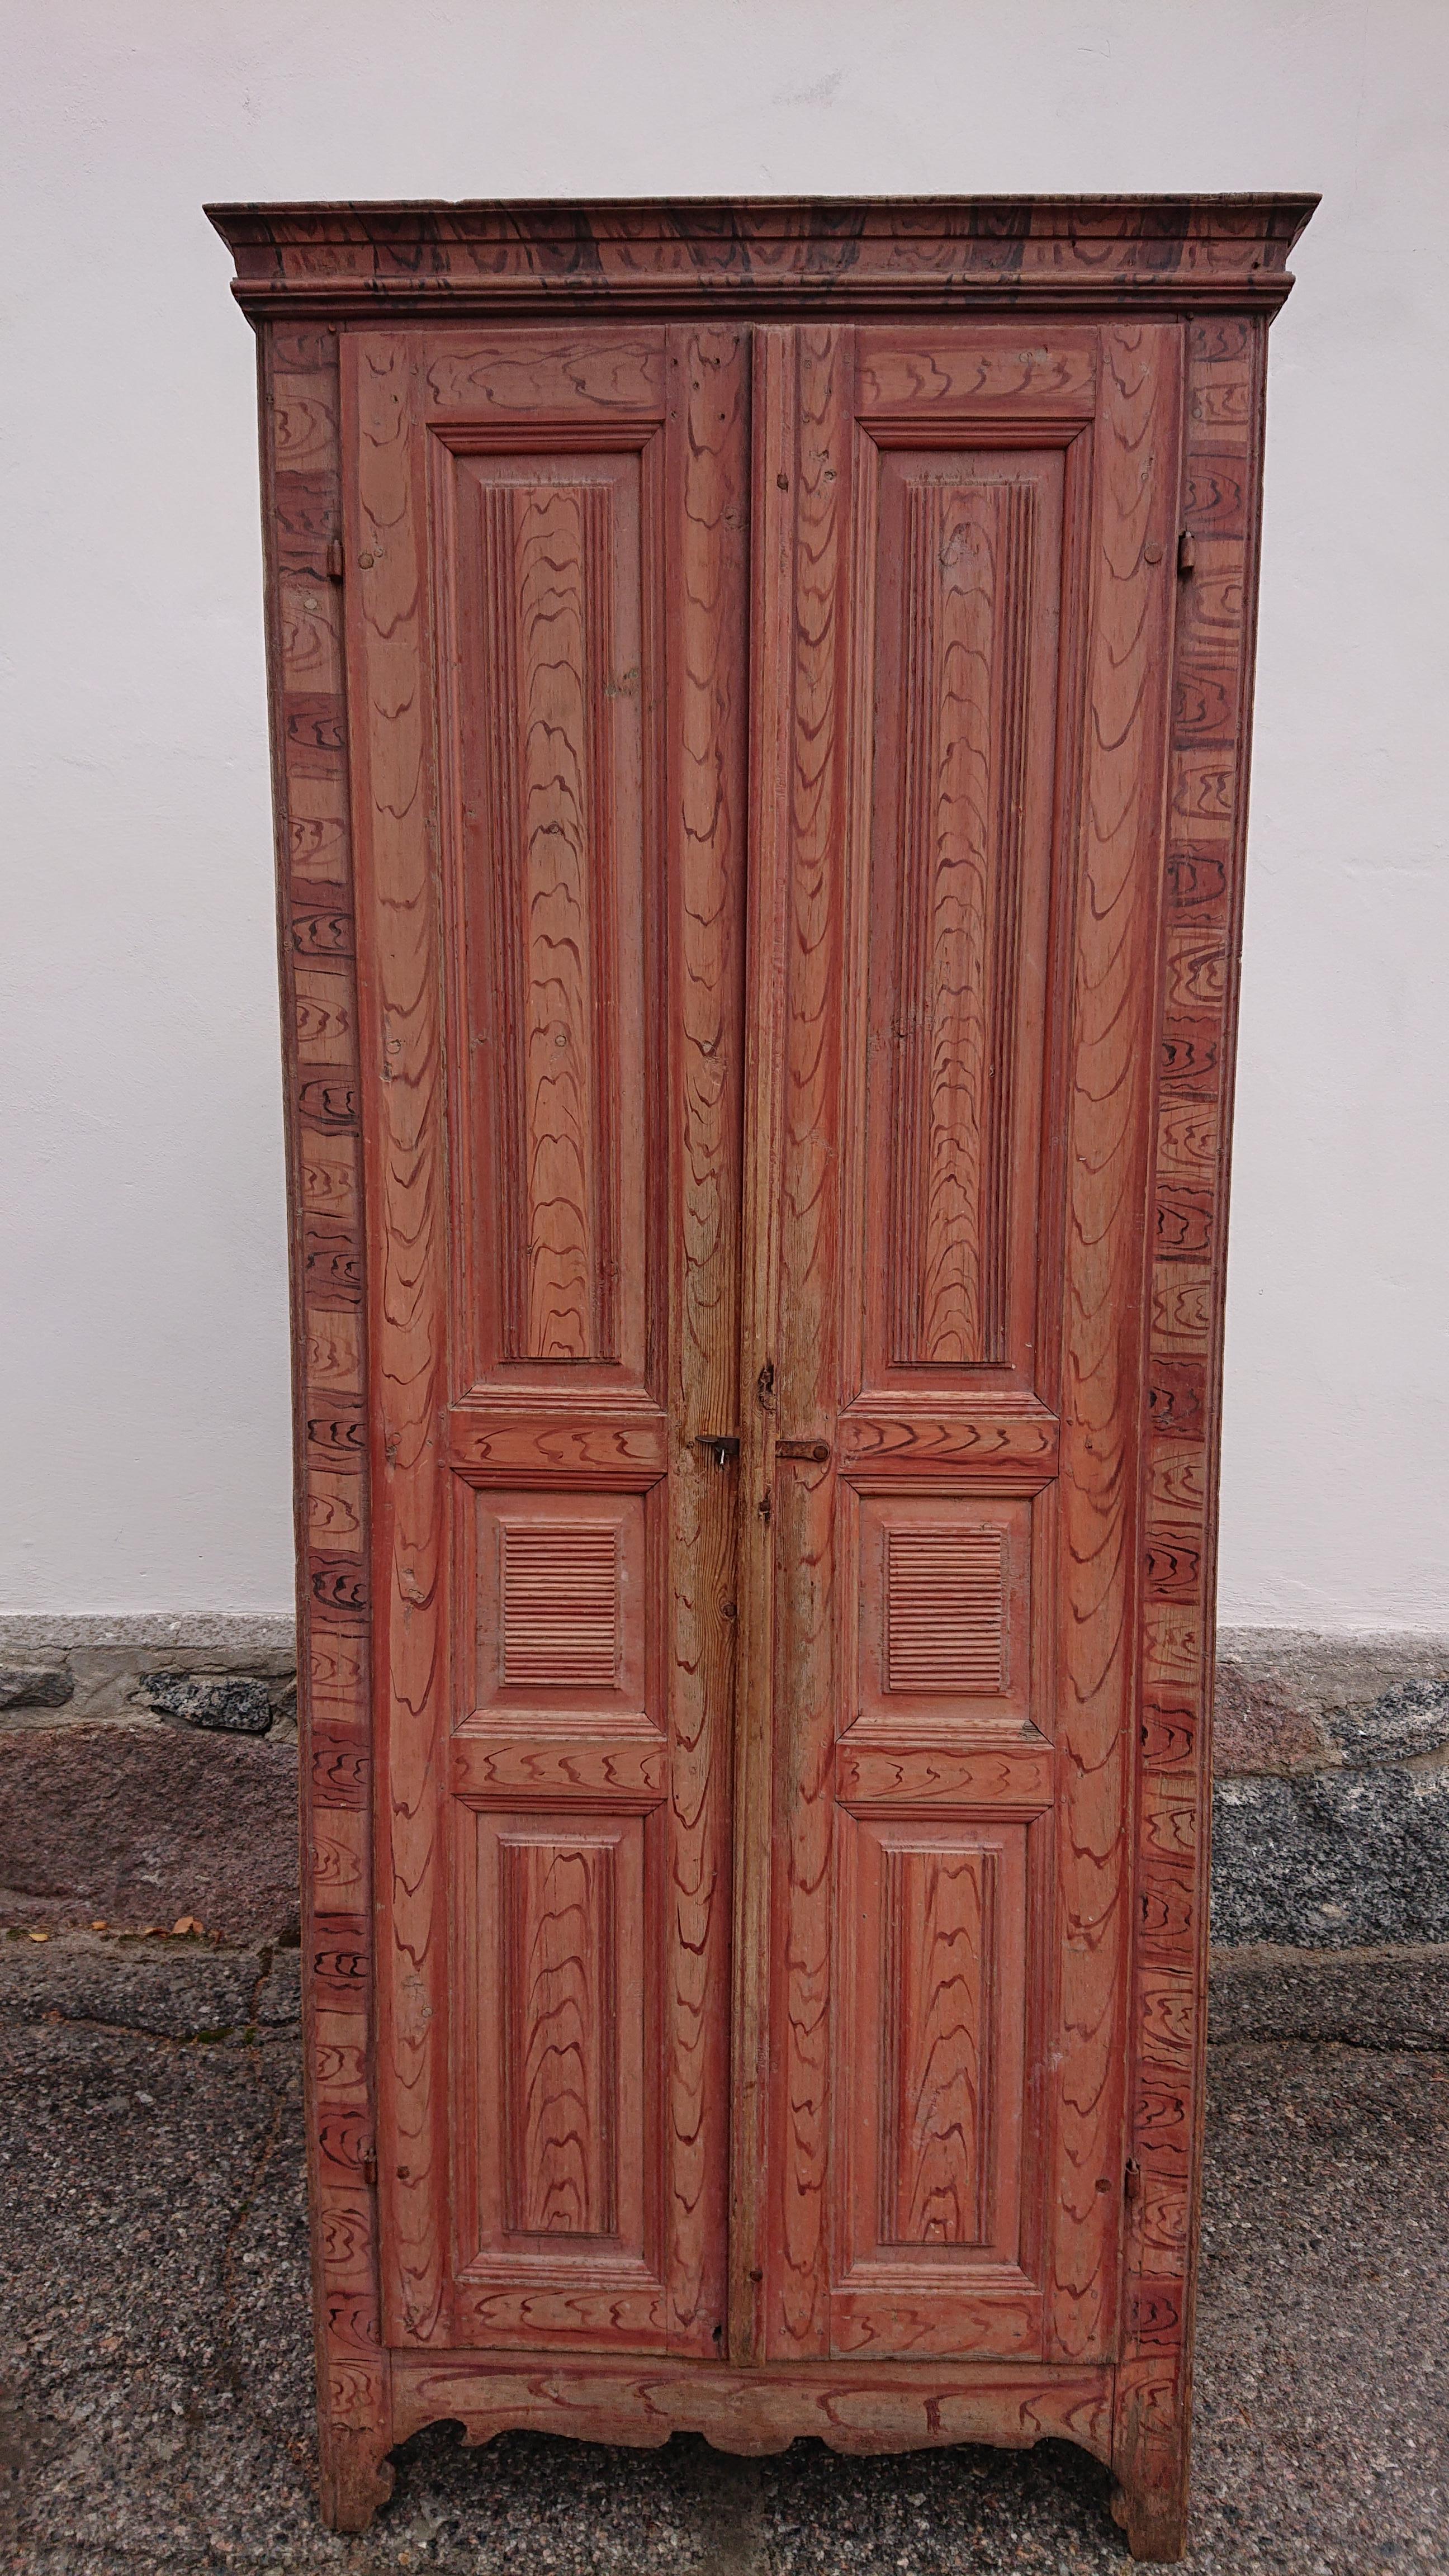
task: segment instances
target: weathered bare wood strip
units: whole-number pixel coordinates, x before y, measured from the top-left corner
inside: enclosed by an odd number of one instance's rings
[[[792,331],[765,327],[753,334],[751,405],[752,434],[749,841],[746,979],[751,1005],[745,1032],[741,1230],[738,1518],[740,1624],[735,1709],[728,2356],[737,2366],[757,2362],[764,2350],[770,2091],[768,2082],[775,1584],[775,1556],[771,1527],[775,1416],[771,1394],[779,1300],[778,1144],[781,1114],[789,801],[789,752],[793,699],[791,545],[797,351]]]
[[[666,528],[674,642],[668,658],[666,832],[676,909],[671,927],[670,1042],[671,1195],[668,1209],[672,1449],[669,1596],[671,1824],[665,2049],[669,2070],[664,2231],[670,2349],[719,2359],[726,2329],[730,2135],[731,1767],[737,1618],[736,1494],[696,1440],[738,1424],[745,907],[741,857],[748,807],[747,693],[750,461],[750,347],[745,331],[725,325],[669,331],[665,371],[669,416]]]
[[[854,332],[820,327],[798,331],[791,436],[781,464],[791,486],[782,576],[788,729],[781,748],[784,837],[780,855],[784,947],[778,1157],[772,1194],[780,1207],[779,1296],[773,1335],[773,1422],[833,1427],[843,1388],[839,1169],[850,739],[854,405]],[[768,2350],[791,2360],[830,2350],[832,2009],[834,1757],[839,1685],[840,1523],[835,1472],[828,1462],[819,1472],[779,1474],[761,1489],[772,1503],[776,1567],[772,1823],[774,1874],[770,2009],[771,2230],[766,2260]]]

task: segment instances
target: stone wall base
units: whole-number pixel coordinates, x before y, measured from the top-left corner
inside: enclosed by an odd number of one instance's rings
[[[0,1618],[0,1923],[140,1932],[191,1918],[231,1943],[295,1939],[297,1912],[296,1743],[293,1628],[289,1617],[86,1618],[57,1615]],[[1223,1950],[1350,1951],[1449,1944],[1449,1636],[1326,1637],[1288,1630],[1224,1631],[1219,1640],[1213,1881],[1214,1939]]]

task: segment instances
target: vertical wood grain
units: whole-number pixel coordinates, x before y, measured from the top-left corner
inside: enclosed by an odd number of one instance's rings
[[[940,329],[930,354],[931,417],[876,421],[869,404],[888,354],[876,332],[874,363],[862,372],[858,626],[861,748],[852,822],[863,844],[851,875],[860,910],[848,1007],[864,1018],[850,1151],[864,1160],[864,1244],[889,1247],[888,1261],[847,1249],[857,1385],[893,1384],[905,1402],[932,1381],[940,1396],[961,1400],[986,1367],[1010,1367],[1026,1389],[1039,1374],[1043,1072],[1054,1003],[1048,984],[1062,618],[1082,618],[1082,601],[1066,589],[1065,489],[1077,425],[1032,423],[1040,443],[1000,444],[1008,419],[974,422],[951,397],[977,333]]]
[[[950,485],[913,478],[905,490],[905,723],[895,1027],[896,1085],[892,1357],[898,1365],[957,1366],[1004,1357],[1005,1163],[1011,1108],[1012,1013],[1025,741],[1026,630],[1035,495],[1024,482]]]
[[[1077,883],[1069,959],[1070,1029],[1061,1354],[1060,1787],[1057,1816],[1060,2013],[1052,2087],[1057,2199],[1050,2230],[1049,2351],[1065,2359],[1108,2350],[1117,2325],[1116,2186],[1121,2167],[1124,1975],[1131,1947],[1130,1758],[1135,1686],[1145,1200],[1151,1099],[1152,961],[1155,951],[1167,729],[1179,409],[1180,334],[1171,325],[1106,323],[1101,333],[1102,377],[1095,440],[1084,741],[1077,812]]]
[[[988,2233],[986,2204],[990,2154],[992,2001],[989,1986],[997,1965],[996,1863],[990,1850],[941,1849],[923,1842],[913,1848],[895,1844],[885,1854],[883,1987],[886,2003],[880,2235],[883,2245],[980,2244]]]
[[[521,437],[521,454],[449,462],[447,574],[458,634],[455,692],[461,821],[458,836],[473,1015],[469,1169],[480,1204],[471,1221],[474,1272],[462,1285],[462,1305],[482,1323],[477,1373],[532,1362],[545,1371],[586,1362],[645,1371],[643,1315],[652,1285],[645,1180],[651,1138],[640,1015],[648,1008],[643,950],[654,887],[646,882],[657,846],[645,818],[643,643],[646,525],[653,484],[636,454],[530,455]]]
[[[679,326],[667,333],[668,443],[667,519],[671,613],[666,740],[666,839],[672,892],[670,990],[671,1187],[668,1208],[671,1410],[677,1427],[669,1546],[670,1772],[672,1806],[665,2046],[669,2068],[665,2213],[670,2346],[720,2359],[726,2331],[730,2119],[731,1797],[737,1603],[735,1478],[720,1473],[694,1444],[698,1434],[740,1425],[740,1259],[750,534],[750,343],[744,327]]]
[[[772,1531],[774,1420],[771,1392],[779,1285],[778,1165],[788,852],[788,750],[792,716],[791,551],[796,335],[786,327],[763,326],[751,335],[751,539],[748,890],[741,1236],[738,1519],[738,1638],[732,1843],[733,1860],[728,2352],[737,2367],[757,2363],[764,2346],[764,2273],[769,2207],[771,1880],[775,1563]]]
[[[788,484],[780,563],[783,729],[777,743],[780,1022],[774,1205],[779,1209],[778,1292],[770,1354],[775,1378],[767,1423],[803,1433],[832,1422],[842,1396],[838,1157],[849,735],[854,340],[850,330],[805,326],[797,332],[791,409],[773,472]],[[773,1856],[770,2058],[771,2233],[766,2259],[769,2352],[794,2358],[829,2350],[831,1957],[835,1923],[832,1863],[837,1601],[837,1479],[829,1464],[768,1476],[774,1566],[772,1720],[774,1779],[769,1831]]]
[[[504,565],[500,618],[515,621],[512,660],[517,704],[499,711],[498,732],[516,730],[519,861],[512,915],[521,944],[516,1081],[522,1093],[516,1172],[524,1184],[517,1211],[524,1234],[504,1349],[510,1358],[613,1358],[611,1319],[598,1311],[611,1280],[613,1217],[606,1151],[614,1097],[607,1055],[614,1005],[608,970],[613,869],[607,845],[613,803],[601,756],[608,737],[596,716],[614,662],[608,636],[607,501],[598,486],[545,485],[531,491],[496,486],[486,495]]]
[[[615,2060],[619,2030],[617,1906],[613,1838],[548,1837],[537,1832],[499,1837],[500,1981],[506,2035],[503,2054],[505,2159],[504,2226],[510,2233],[611,2236],[616,2225],[618,2092]],[[624,1971],[638,1978],[644,1963],[632,1959]]]

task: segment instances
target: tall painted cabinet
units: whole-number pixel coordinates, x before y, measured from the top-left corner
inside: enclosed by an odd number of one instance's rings
[[[1308,198],[216,207],[258,338],[293,1243],[308,2090],[324,2513],[357,2530],[389,2491],[388,2449],[432,2418],[653,2444],[684,2427],[734,2451],[1073,2439],[1110,2464],[1132,2550],[1170,2559],[1183,2544],[1202,2070],[1208,1751],[1223,1255],[1267,332]]]

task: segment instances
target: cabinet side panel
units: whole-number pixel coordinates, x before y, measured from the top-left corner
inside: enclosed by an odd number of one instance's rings
[[[1131,2152],[1138,2169],[1129,2214],[1114,2466],[1135,2499],[1152,2499],[1168,2534],[1185,2509],[1205,2036],[1212,1674],[1223,1295],[1257,569],[1266,324],[1227,318],[1195,321],[1188,330],[1182,521],[1193,557],[1178,585],[1166,864],[1161,951],[1148,1383],[1143,1452],[1142,1691],[1137,1790],[1137,1953],[1132,2023]]]
[[[371,1785],[367,1577],[369,1500],[364,1409],[365,1329],[353,889],[339,583],[329,578],[330,546],[341,530],[337,333],[324,327],[276,327],[260,335],[259,385],[291,1264],[301,1817],[304,2073],[324,2516],[337,2527],[355,2526],[391,2489],[391,2473],[378,2467],[391,2439],[387,2362],[380,2343],[375,2193],[368,2178],[375,2141],[370,2033]]]

